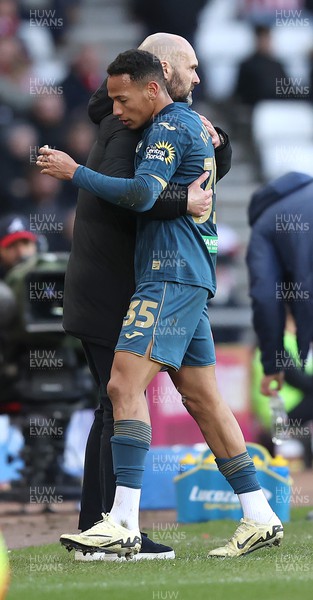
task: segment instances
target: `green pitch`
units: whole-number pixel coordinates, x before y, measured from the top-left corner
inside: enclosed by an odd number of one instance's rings
[[[309,508],[293,510],[291,523],[285,525],[285,539],[281,548],[264,549],[238,559],[206,559],[207,552],[231,536],[236,525],[233,521],[223,521],[191,525],[156,524],[150,535],[156,541],[174,546],[177,557],[174,561],[144,561],[136,563],[84,563],[74,562],[74,552],[69,553],[57,544],[12,551],[10,555],[12,578],[8,600],[33,600],[38,597],[42,600],[123,600],[127,598],[137,600],[277,600],[311,600],[313,593],[313,523],[305,520]]]

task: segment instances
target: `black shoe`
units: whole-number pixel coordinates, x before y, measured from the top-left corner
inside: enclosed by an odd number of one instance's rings
[[[171,547],[161,544],[155,542],[148,537],[146,533],[141,533],[142,539],[142,543],[140,552],[136,555],[134,557],[136,561],[144,559],[148,560],[159,559],[175,559],[175,552]]]

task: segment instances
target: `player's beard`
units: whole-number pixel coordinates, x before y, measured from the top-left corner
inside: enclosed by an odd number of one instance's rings
[[[190,106],[192,103],[192,91],[189,86],[188,90],[177,70],[173,68],[173,74],[171,80],[167,82],[167,90],[173,101],[178,102],[187,102]]]

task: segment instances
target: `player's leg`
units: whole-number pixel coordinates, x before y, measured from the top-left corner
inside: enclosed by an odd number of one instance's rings
[[[158,282],[154,284],[149,283],[139,287],[133,298],[118,341],[116,354],[108,387],[108,392],[112,402],[114,418],[114,435],[112,439],[112,449],[114,469],[116,476],[116,493],[111,515],[117,523],[125,522],[132,529],[138,526],[138,511],[145,456],[150,444],[151,432],[149,412],[144,394],[146,387],[164,364],[177,368],[180,364],[190,340],[199,316],[193,316],[194,322],[182,341],[179,322],[184,322],[184,312],[190,310],[190,303],[186,293],[182,294],[181,285]],[[179,348],[177,352],[173,343],[173,336],[167,339],[164,334],[170,322],[170,333],[175,333]],[[195,294],[205,298],[206,291],[189,289],[191,299]]]
[[[150,345],[144,357],[122,351],[116,353],[112,369],[111,378],[107,388],[112,402],[114,418],[114,435],[111,441],[112,445],[113,465],[116,478],[116,489],[114,502],[110,514],[115,523],[122,524],[127,528],[133,530],[139,530],[139,506],[146,454],[149,449],[151,441],[151,429],[149,411],[145,395],[145,390],[154,377],[159,371],[162,365],[150,360]]]
[[[149,348],[144,356],[138,356],[124,351],[116,353],[112,368],[111,379],[108,385],[108,392],[112,401],[114,417],[114,434],[111,441],[112,445],[113,463],[116,479],[116,492],[112,509],[100,522],[81,534],[75,535],[65,534],[60,537],[61,543],[69,548],[76,548],[89,552],[102,550],[116,552],[120,555],[128,555],[140,551],[141,539],[138,522],[140,495],[146,454],[149,448],[151,440],[151,430],[149,413],[144,392],[147,386],[160,369],[162,364],[150,361]]]
[[[139,504],[145,457],[150,445],[151,435],[150,420],[144,392],[147,386],[160,369],[162,364],[171,365],[174,369],[178,369],[199,320],[207,295],[205,290],[168,283],[157,282],[142,284],[135,292],[122,328],[107,390],[113,405],[114,423],[114,435],[111,439],[114,471],[116,476],[116,492],[111,514],[105,517],[102,522],[78,536],[66,535],[61,536],[61,542],[68,547],[77,547],[89,551],[104,549],[120,552],[138,551],[140,540],[138,521]],[[193,309],[190,314],[188,331],[182,336],[181,332],[185,323],[185,314],[190,313],[191,301],[197,296],[198,313]],[[172,336],[161,335],[169,330]]]
[[[114,351],[101,345],[83,342],[83,344],[90,370],[99,389],[99,407],[95,412],[95,418],[90,431],[86,447],[80,518],[79,523],[79,528],[84,531],[90,528],[102,518],[102,514],[110,511],[113,504],[116,488],[112,457],[111,440],[114,434],[113,419],[113,409],[112,404],[107,394],[107,385],[109,380],[114,357]],[[173,549],[168,546],[153,542],[146,534],[142,534],[142,545],[140,553],[136,556],[136,560],[147,559],[174,559],[175,555]],[[84,556],[82,552],[77,550],[75,554],[75,559],[80,561],[101,560],[117,560],[117,554],[102,552]]]
[[[229,407],[223,399],[218,389],[215,374],[215,365],[196,367],[183,366],[178,372],[170,371],[169,373],[174,384],[182,396],[182,400],[185,407],[198,424],[205,439],[208,443],[215,456],[220,456],[226,458],[234,456],[243,452],[246,450],[244,438],[238,423]]]
[[[115,479],[112,462],[111,441],[113,434],[113,409],[112,404],[107,394],[107,387],[114,357],[114,351],[104,346],[83,341],[83,346],[91,373],[98,388],[99,398],[99,405],[95,412],[94,421],[90,430],[86,446],[84,468],[80,515],[79,520],[79,528],[83,531],[89,528],[100,519],[102,512],[108,512],[112,507],[115,491]]]
[[[232,539],[227,545],[211,552],[210,556],[238,556],[257,549],[265,545],[278,544],[283,536],[283,528],[277,516],[273,512],[266,499],[257,479],[255,467],[247,452],[243,436],[237,421],[219,393],[216,380],[214,364],[204,364],[214,362],[213,340],[210,331],[207,315],[204,314],[184,358],[184,364],[178,372],[169,372],[176,387],[182,395],[184,403],[187,409],[197,422],[209,446],[215,455],[218,468],[228,481],[239,498],[243,510],[244,518]],[[192,366],[198,364],[204,366]]]

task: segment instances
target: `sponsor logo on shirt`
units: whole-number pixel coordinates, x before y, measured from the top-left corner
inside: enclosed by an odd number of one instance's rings
[[[170,125],[169,123],[165,122],[160,122],[159,125],[164,127],[168,130],[171,131],[175,131],[176,129],[176,127]]]
[[[172,163],[174,159],[175,155],[175,149],[171,143],[165,141],[161,141],[149,146],[146,149],[145,158],[149,160],[159,160],[166,163],[167,166]]]
[[[206,246],[207,250],[211,253],[216,254],[218,249],[218,237],[216,236],[206,236],[202,235],[202,237]]]
[[[139,141],[136,147],[136,153],[138,153],[143,143],[142,139],[141,141]]]

